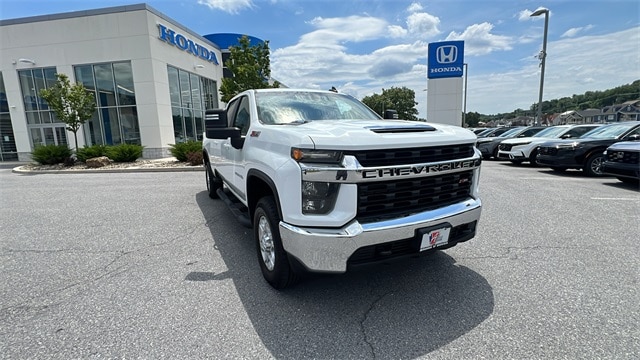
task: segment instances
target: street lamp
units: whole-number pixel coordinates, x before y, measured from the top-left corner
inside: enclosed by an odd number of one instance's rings
[[[535,120],[534,125],[538,125],[541,120],[542,116],[542,106],[543,90],[544,80],[545,66],[546,54],[547,36],[548,28],[549,10],[545,8],[540,8],[534,12],[530,15],[531,17],[538,16],[544,14],[545,18],[544,32],[543,43],[543,48],[538,57],[541,62],[541,71],[539,93],[539,99],[538,104],[536,122]]]

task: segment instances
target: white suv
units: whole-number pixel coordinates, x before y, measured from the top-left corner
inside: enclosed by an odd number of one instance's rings
[[[585,124],[581,125],[563,125],[553,126],[543,130],[531,137],[525,138],[517,138],[504,140],[498,145],[498,160],[508,160],[515,164],[520,164],[524,161],[529,161],[532,166],[536,166],[537,146],[551,139],[562,139],[577,138],[594,129],[600,126],[600,124]]]

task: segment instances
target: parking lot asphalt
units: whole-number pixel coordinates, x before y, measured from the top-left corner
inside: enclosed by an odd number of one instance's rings
[[[635,359],[640,358],[640,293],[638,289],[640,263],[637,236],[640,231],[640,190],[609,177],[588,179],[575,170],[559,174],[543,169],[485,160],[481,175],[482,216],[475,239],[432,255],[376,265],[341,275],[313,275],[288,291],[276,292],[261,278],[252,232],[241,226],[220,201],[209,199],[202,172],[78,174],[71,176],[13,173],[10,169],[0,170],[0,333],[0,359],[47,358],[101,358],[365,359]]]

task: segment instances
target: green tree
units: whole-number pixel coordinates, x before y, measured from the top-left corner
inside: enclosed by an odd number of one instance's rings
[[[466,114],[465,121],[467,126],[470,127],[477,127],[480,121],[480,114],[477,112],[469,112]]]
[[[40,95],[47,103],[49,107],[55,114],[58,120],[66,124],[69,131],[73,132],[75,141],[75,148],[78,148],[77,132],[83,124],[93,116],[95,109],[95,99],[93,94],[87,91],[83,85],[79,83],[71,85],[68,76],[64,74],[56,74],[57,80],[56,84],[50,88],[41,90]]]
[[[225,62],[225,66],[232,72],[233,76],[229,78],[223,78],[220,90],[222,102],[227,102],[236,95],[248,89],[276,88],[280,87],[280,83],[275,81],[272,86],[269,82],[270,78],[270,65],[268,41],[251,46],[249,38],[244,34],[239,40],[239,46],[230,46],[230,58]]]
[[[418,104],[415,100],[415,92],[407,87],[392,87],[389,89],[382,89],[382,94],[376,94],[363,98],[361,101],[383,117],[384,110],[391,109],[398,111],[398,118],[406,120],[417,120],[418,110],[414,107]]]
[[[374,94],[370,96],[365,96],[362,100],[362,102],[382,117],[384,113],[384,110],[391,109],[393,108],[392,104],[382,95],[378,94]]]

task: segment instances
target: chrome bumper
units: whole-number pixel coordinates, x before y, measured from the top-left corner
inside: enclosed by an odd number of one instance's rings
[[[344,227],[335,229],[315,228],[304,228],[280,222],[279,227],[284,249],[291,255],[298,259],[309,271],[340,273],[347,271],[347,262],[350,256],[358,249],[367,246],[386,243],[398,240],[413,238],[417,236],[417,230],[445,223],[449,224],[454,227],[479,220],[481,212],[481,201],[477,199],[469,199],[463,202],[397,219],[388,220],[374,223],[362,224],[355,220]]]

